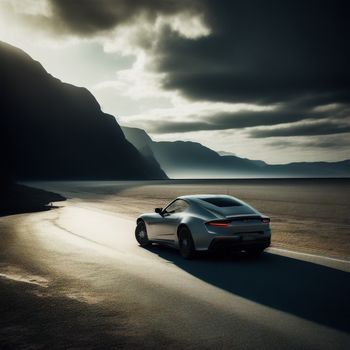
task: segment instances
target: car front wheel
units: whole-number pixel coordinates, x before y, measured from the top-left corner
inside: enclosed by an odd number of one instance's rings
[[[148,238],[146,226],[144,222],[142,221],[140,221],[137,225],[136,229],[135,230],[135,237],[140,246],[145,247],[151,245],[151,243]]]
[[[193,241],[191,233],[188,228],[184,227],[180,229],[179,234],[179,248],[181,256],[186,259],[192,259],[195,255],[195,250]]]

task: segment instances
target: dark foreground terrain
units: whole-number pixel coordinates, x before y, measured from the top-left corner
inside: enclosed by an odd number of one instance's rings
[[[24,185],[14,184],[10,184],[0,191],[0,217],[5,216],[23,213],[43,211],[52,209],[53,205],[52,203],[55,202],[64,201],[66,198],[56,193],[43,190],[36,188],[29,187]]]
[[[350,263],[342,259],[333,259],[286,251],[272,248],[256,261],[241,255],[221,257],[204,256],[194,261],[184,261],[176,251],[157,246],[147,249],[139,248],[134,238],[134,220],[128,219],[182,192],[186,193],[223,191],[224,184],[190,182],[184,183],[115,183],[41,183],[36,185],[63,195],[67,200],[54,203],[52,210],[33,213],[4,216],[0,218],[0,339],[1,349],[265,349],[348,349],[350,345],[350,310],[348,299],[350,292]],[[286,230],[293,226],[295,218],[311,219],[313,211],[307,211],[308,203],[318,203],[319,209],[314,211],[319,222],[326,223],[326,212],[332,206],[326,202],[322,205],[319,188],[331,188],[341,196],[333,216],[337,218],[346,202],[346,196],[342,194],[348,185],[323,184],[289,185],[278,183],[264,187],[259,183],[231,183],[226,191],[244,199],[276,218],[284,213],[283,219],[289,219]],[[269,197],[266,192],[272,186],[277,190]],[[328,196],[330,204],[336,197]],[[286,195],[289,200],[283,205]],[[342,225],[348,228],[346,220]]]

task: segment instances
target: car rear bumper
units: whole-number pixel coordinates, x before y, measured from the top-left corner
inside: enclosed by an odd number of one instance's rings
[[[227,237],[217,237],[213,238],[208,248],[209,251],[229,250],[233,250],[240,251],[250,249],[264,249],[270,246],[271,242],[271,237],[260,237],[250,241],[246,241],[243,237],[236,236],[236,237],[229,236]]]

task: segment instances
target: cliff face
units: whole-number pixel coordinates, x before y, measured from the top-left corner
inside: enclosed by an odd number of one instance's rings
[[[11,175],[15,179],[162,179],[167,177],[157,163],[153,162],[142,156],[136,148],[126,140],[122,131],[114,117],[102,112],[96,100],[88,90],[64,83],[48,74],[43,67],[24,52],[10,45],[0,42],[0,68],[1,114],[0,121],[1,157],[2,183]]]

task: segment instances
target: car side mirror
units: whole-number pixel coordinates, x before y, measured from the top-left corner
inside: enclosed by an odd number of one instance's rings
[[[157,213],[161,215],[162,215],[163,208],[155,208],[155,213]]]

